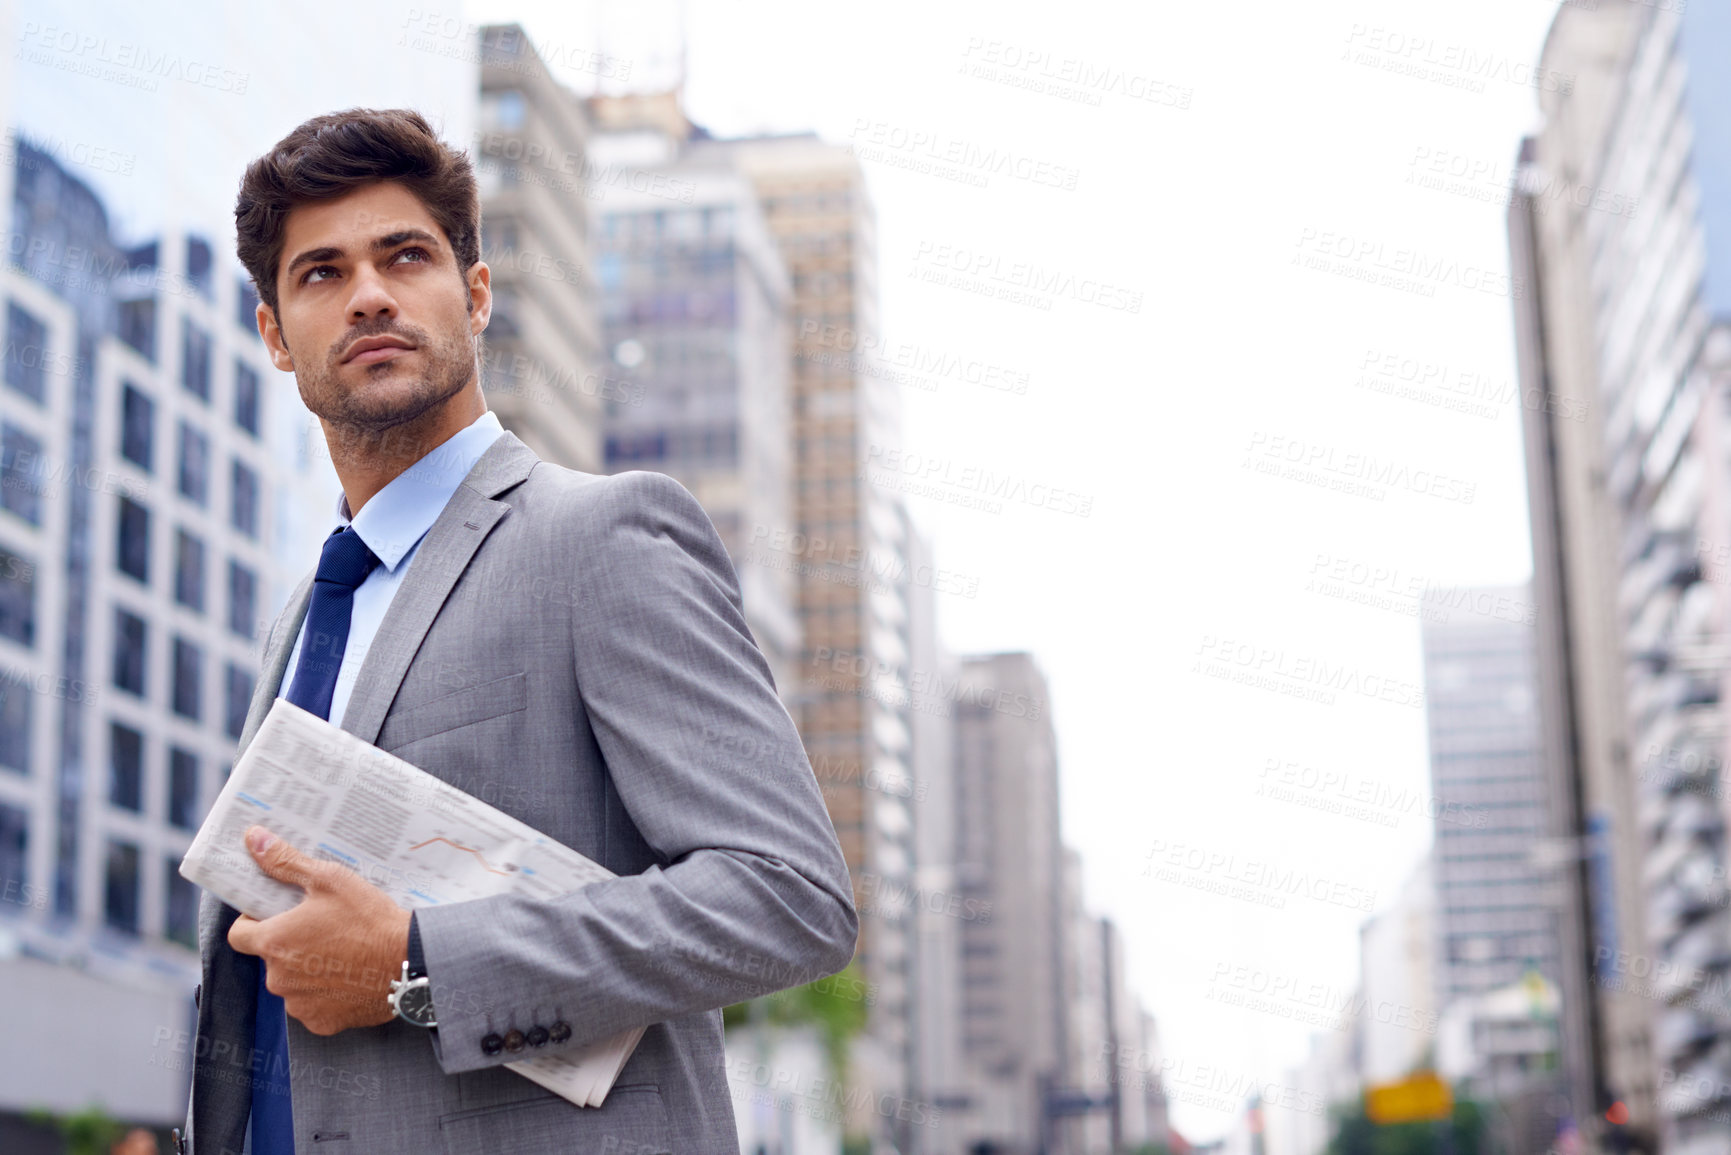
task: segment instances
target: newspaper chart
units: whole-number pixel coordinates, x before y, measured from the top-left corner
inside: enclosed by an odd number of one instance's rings
[[[254,823],[265,827],[304,853],[348,865],[407,910],[510,893],[551,899],[614,875],[602,866],[493,807],[279,697],[236,765],[180,865],[180,874],[247,915],[261,920],[295,907],[304,895],[300,888],[272,879],[258,867],[244,846],[244,831]],[[636,1028],[566,1054],[540,1056],[504,1064],[515,1072],[581,1106],[600,1106],[644,1031]]]

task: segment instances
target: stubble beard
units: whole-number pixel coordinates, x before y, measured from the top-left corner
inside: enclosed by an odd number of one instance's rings
[[[388,323],[354,325],[330,350],[316,369],[306,374],[297,369],[297,385],[304,405],[326,424],[328,433],[352,444],[380,447],[393,431],[410,432],[416,422],[463,390],[478,370],[475,340],[453,333],[435,342],[423,329]],[[418,375],[406,370],[401,356],[361,367],[364,382],[358,387],[346,386],[338,376],[342,354],[357,340],[388,334],[400,336],[413,344],[427,365]],[[384,377],[399,378],[384,389],[375,388],[375,382]]]

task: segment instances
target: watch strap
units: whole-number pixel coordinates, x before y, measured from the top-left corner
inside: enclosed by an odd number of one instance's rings
[[[417,919],[412,911],[409,927],[407,957],[409,964],[409,974],[411,978],[428,976]]]

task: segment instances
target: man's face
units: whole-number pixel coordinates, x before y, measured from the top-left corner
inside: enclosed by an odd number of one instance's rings
[[[418,199],[400,184],[385,182],[360,188],[338,199],[301,205],[289,213],[277,279],[278,314],[260,303],[257,314],[260,331],[279,369],[295,372],[303,403],[326,423],[377,434],[416,419],[464,390],[476,372],[476,339],[491,317],[490,272],[481,262],[462,275],[445,234]]]

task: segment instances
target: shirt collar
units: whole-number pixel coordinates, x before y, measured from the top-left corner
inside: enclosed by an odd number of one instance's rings
[[[350,520],[346,495],[339,492],[336,510],[337,526],[350,525],[389,572],[394,570],[432,526],[466,476],[504,430],[497,416],[489,410],[406,469],[366,502],[361,511]]]

